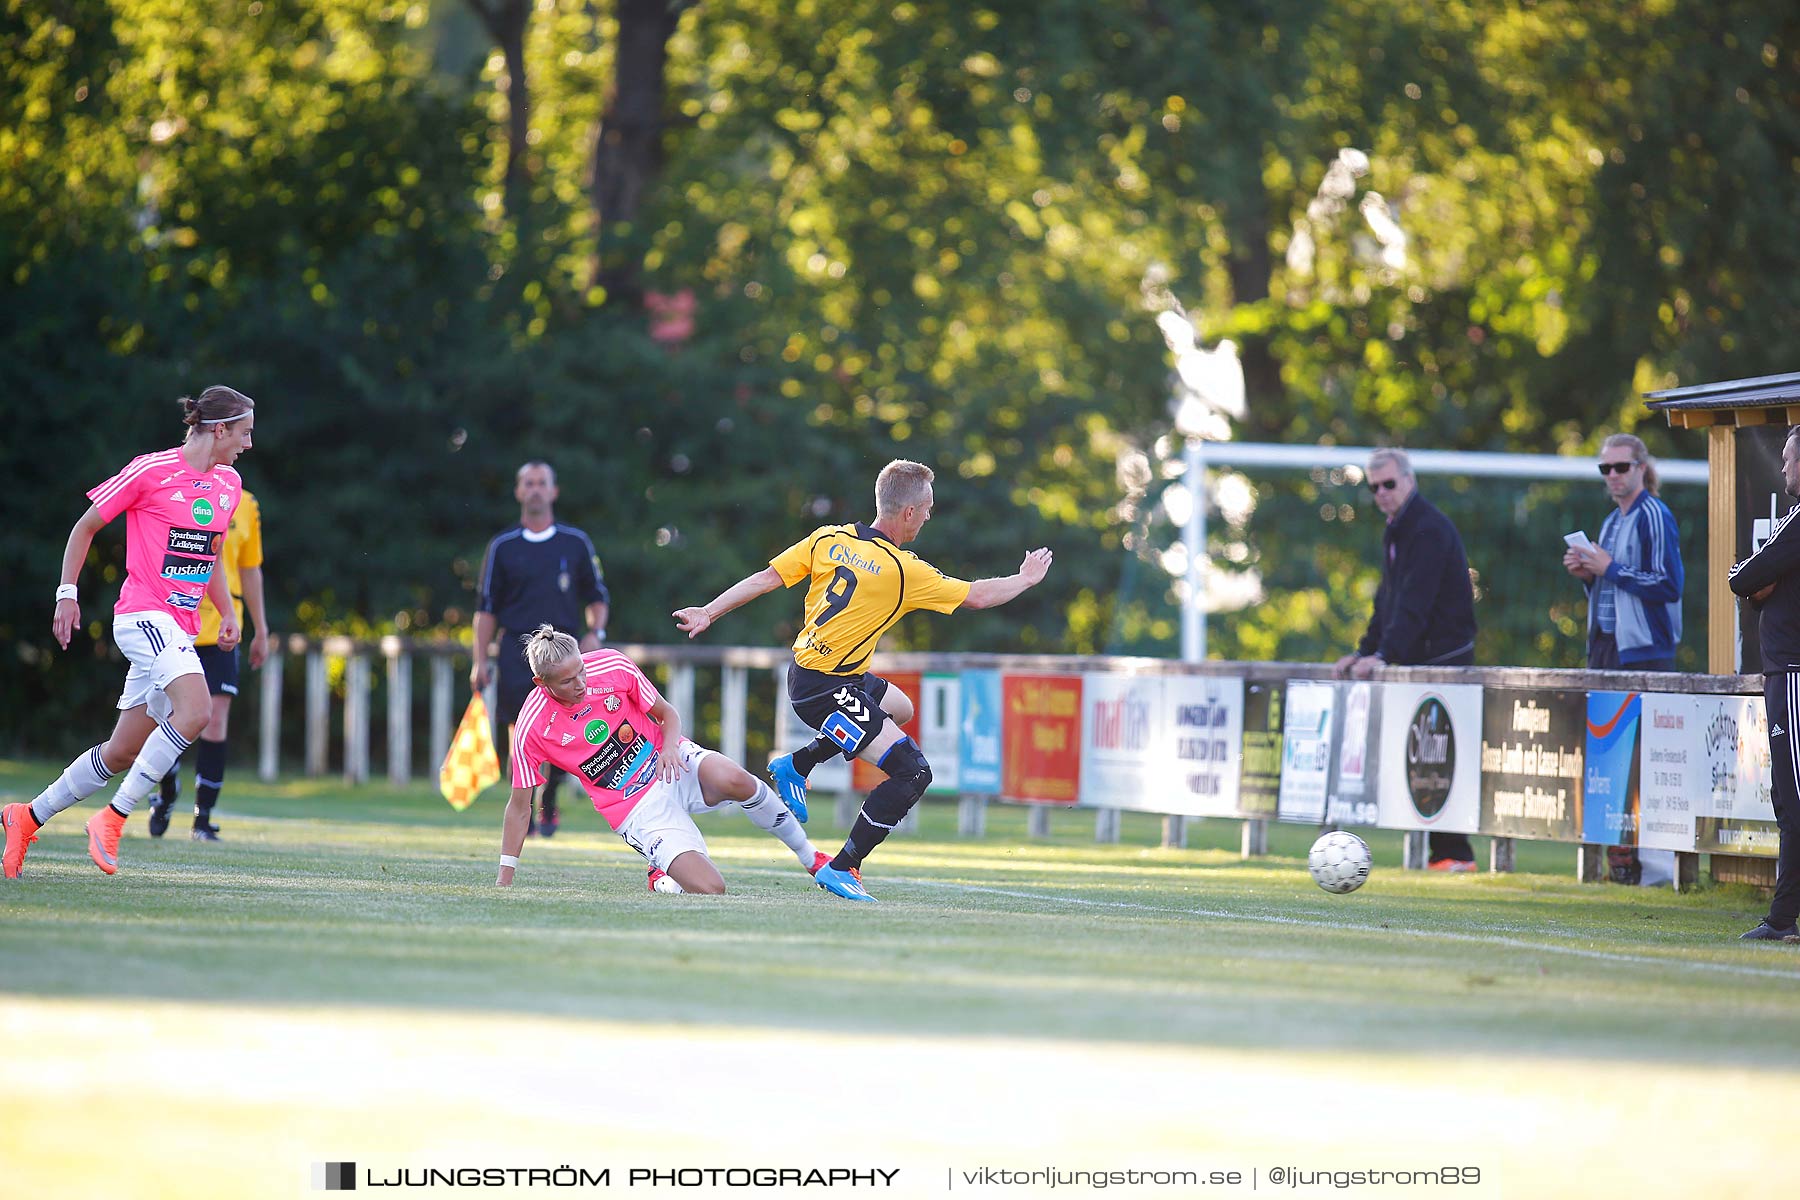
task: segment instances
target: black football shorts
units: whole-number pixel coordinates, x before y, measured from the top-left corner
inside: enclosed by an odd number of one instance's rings
[[[790,702],[796,714],[808,725],[836,743],[845,759],[854,759],[889,718],[879,703],[891,685],[887,680],[871,673],[837,676],[811,670],[794,664],[790,666],[788,679]]]

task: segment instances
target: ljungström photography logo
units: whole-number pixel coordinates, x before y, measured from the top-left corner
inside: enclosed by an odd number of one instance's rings
[[[313,1186],[315,1190],[337,1191],[356,1190],[356,1164],[352,1162],[313,1163]]]

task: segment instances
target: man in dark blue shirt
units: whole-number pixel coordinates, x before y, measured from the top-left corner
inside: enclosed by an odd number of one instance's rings
[[[485,689],[497,663],[496,742],[510,756],[512,724],[534,685],[520,638],[546,623],[577,638],[583,652],[598,649],[604,640],[610,600],[592,542],[582,530],[554,522],[553,505],[559,494],[553,468],[541,461],[529,461],[518,470],[514,495],[520,506],[520,522],[495,537],[488,546],[478,586],[471,685],[477,693]],[[560,823],[555,794],[564,773],[552,769],[546,776],[540,810],[531,830],[551,837]],[[500,637],[497,654],[489,656],[497,631]]]
[[[1792,721],[1800,714],[1800,519],[1799,504],[1782,517],[1764,543],[1730,571],[1729,586],[1737,596],[1748,598],[1759,612],[1759,629],[1771,763],[1772,803],[1780,835],[1775,885],[1766,917],[1742,939],[1800,942],[1796,919],[1800,914],[1800,785],[1800,756],[1796,752]],[[1800,497],[1800,425],[1790,429],[1782,452],[1783,487],[1790,497]]]
[[[1419,494],[1409,458],[1401,450],[1386,448],[1371,453],[1366,478],[1377,507],[1388,521],[1383,536],[1384,564],[1371,618],[1357,649],[1336,661],[1334,675],[1367,679],[1375,669],[1387,665],[1461,666],[1473,664],[1476,633],[1473,593],[1466,554],[1459,534],[1450,519]],[[1429,868],[1438,871],[1462,872],[1476,870],[1473,848],[1465,834],[1434,831],[1429,834]]]

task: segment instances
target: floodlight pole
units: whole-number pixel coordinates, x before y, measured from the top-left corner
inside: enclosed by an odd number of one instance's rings
[[[1208,484],[1203,438],[1189,434],[1184,440],[1184,477],[1192,500],[1190,514],[1184,526],[1183,539],[1187,551],[1186,588],[1182,613],[1182,661],[1201,662],[1206,658],[1206,628],[1204,602],[1206,556],[1206,522],[1205,513]]]

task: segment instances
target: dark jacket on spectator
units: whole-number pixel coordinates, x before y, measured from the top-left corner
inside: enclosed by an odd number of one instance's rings
[[[1727,582],[1733,592],[1746,598],[1770,584],[1776,585],[1773,593],[1758,605],[1762,671],[1766,674],[1800,671],[1800,519],[1800,505],[1794,507],[1778,521],[1767,540],[1748,558],[1732,567]]]
[[[1377,654],[1392,665],[1427,665],[1469,659],[1476,633],[1472,588],[1464,546],[1452,522],[1416,490],[1398,516],[1386,526],[1383,537],[1384,567],[1370,622],[1357,650],[1360,656]]]

